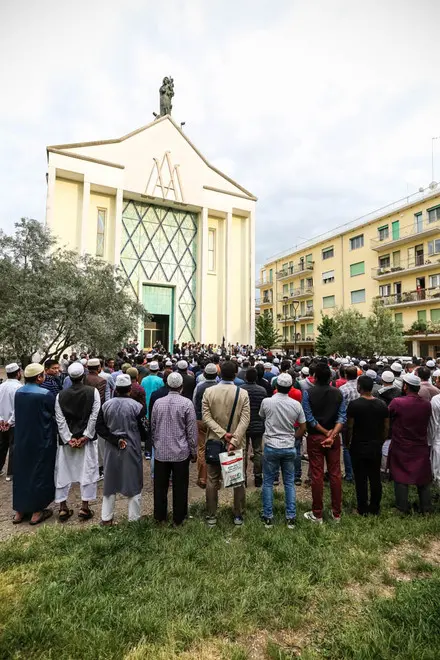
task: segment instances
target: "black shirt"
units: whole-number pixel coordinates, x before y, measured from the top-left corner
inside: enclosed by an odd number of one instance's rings
[[[383,429],[384,427],[384,420],[389,417],[388,408],[384,402],[376,398],[368,399],[362,397],[350,402],[347,411],[347,415],[348,419],[352,418],[354,422],[351,445],[350,448],[351,453],[361,457],[371,457],[380,455],[384,437]]]

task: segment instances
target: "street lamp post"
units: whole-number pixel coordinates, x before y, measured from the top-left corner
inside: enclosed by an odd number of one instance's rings
[[[292,303],[294,309],[294,356],[296,360],[296,337],[297,317],[297,311],[300,304],[300,302],[296,300],[292,301]]]
[[[287,306],[288,296],[283,296],[284,310],[284,349],[286,356],[287,354]]]

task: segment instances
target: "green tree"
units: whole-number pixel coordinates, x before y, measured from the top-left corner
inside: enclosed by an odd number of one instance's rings
[[[371,315],[367,318],[366,327],[367,353],[371,355],[375,354],[382,355],[403,355],[405,352],[405,346],[402,334],[402,326],[395,323],[391,310],[384,306],[379,299],[375,299],[371,308]]]
[[[368,341],[367,335],[366,318],[355,309],[349,308],[347,309],[337,309],[332,318],[334,325],[333,332],[328,344],[328,353],[335,353],[352,355],[363,355],[370,352],[371,342]]]
[[[56,247],[56,241],[48,229],[35,220],[23,218],[15,226],[15,235],[9,236],[0,231],[0,301],[2,312],[0,316],[0,350],[5,358],[18,358],[24,366],[30,361],[33,354],[38,351],[42,356],[42,361],[50,357],[58,358],[69,347],[110,355],[120,348],[127,339],[137,335],[139,321],[146,316],[143,306],[131,295],[125,285],[125,280],[112,265],[89,255],[81,256],[77,253]]]
[[[258,317],[256,324],[256,346],[266,348],[264,349],[269,349],[280,343],[282,337],[274,325],[272,316],[266,311]]]
[[[327,315],[323,315],[322,320],[320,324],[317,328],[319,334],[316,343],[316,353],[319,355],[328,355],[329,351],[330,341],[333,335],[334,327],[334,320]]]

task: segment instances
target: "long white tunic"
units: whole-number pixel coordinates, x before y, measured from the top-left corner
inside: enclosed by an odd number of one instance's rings
[[[64,444],[58,446],[55,473],[55,484],[56,488],[62,488],[70,484],[78,482],[83,486],[97,482],[99,477],[98,456],[97,441],[92,439],[95,435],[95,427],[97,418],[100,408],[100,395],[96,388],[94,394],[94,402],[87,426],[84,432],[84,436],[90,439],[82,448],[73,448],[68,444],[72,437],[69,427],[61,409],[59,402],[59,396],[57,396],[55,406],[55,414],[60,438]]]
[[[431,465],[434,481],[440,484],[440,393],[431,399],[431,407],[432,411],[430,423],[428,429],[428,443],[431,448]]]

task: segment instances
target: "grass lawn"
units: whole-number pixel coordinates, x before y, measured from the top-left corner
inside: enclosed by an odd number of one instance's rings
[[[347,514],[340,525],[330,522],[320,527],[304,521],[302,514],[308,507],[300,505],[298,529],[289,532],[283,523],[282,492],[276,495],[276,526],[266,531],[259,520],[260,502],[257,493],[249,498],[246,525],[240,529],[233,528],[230,510],[222,509],[217,529],[206,528],[201,505],[192,506],[193,517],[183,529],[157,528],[151,520],[104,529],[95,526],[82,530],[67,530],[57,526],[41,529],[36,535],[20,535],[0,545],[0,658],[52,659],[56,660],[79,659],[173,660],[248,660],[259,659],[286,660],[293,657],[373,660],[396,659],[430,660],[440,658],[440,514],[402,519],[392,509],[392,488],[387,486],[381,517],[364,519]],[[353,487],[344,487],[346,508],[354,504]]]

